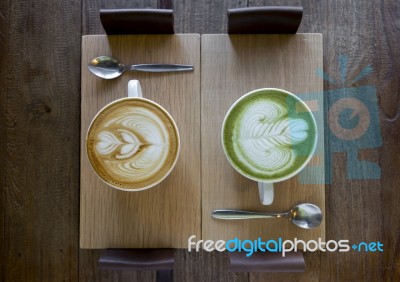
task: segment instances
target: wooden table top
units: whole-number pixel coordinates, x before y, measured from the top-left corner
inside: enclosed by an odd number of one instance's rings
[[[97,269],[98,250],[79,250],[80,109],[81,37],[87,34],[104,34],[98,12],[100,8],[175,8],[175,33],[226,33],[226,12],[228,8],[268,5],[269,1],[235,1],[231,0],[211,1],[173,1],[169,0],[113,1],[74,0],[67,2],[61,0],[28,2],[18,0],[0,2],[0,165],[0,254],[0,276],[6,281],[87,281],[150,281],[155,278],[155,272],[124,272],[102,271]],[[306,272],[298,274],[258,273],[233,273],[229,271],[227,255],[219,252],[188,253],[184,250],[176,250],[175,281],[400,281],[399,211],[400,194],[396,190],[400,185],[400,177],[395,169],[400,166],[399,101],[400,51],[399,22],[400,4],[396,1],[307,1],[300,1],[304,8],[304,14],[299,33],[323,33],[323,69],[317,72],[323,77],[328,110],[332,107],[337,111],[327,112],[327,124],[331,130],[330,141],[325,145],[330,157],[330,179],[326,192],[327,226],[326,239],[347,239],[353,243],[379,241],[384,245],[384,252],[305,253]],[[274,4],[279,5],[300,3],[277,0]]]

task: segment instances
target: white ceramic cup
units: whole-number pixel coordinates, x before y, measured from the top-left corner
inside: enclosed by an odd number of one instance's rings
[[[317,143],[317,128],[315,119],[309,107],[299,98],[295,95],[285,90],[274,88],[264,88],[252,91],[244,95],[240,98],[231,106],[226,115],[223,122],[221,136],[223,149],[226,156],[231,165],[241,174],[250,179],[258,182],[259,197],[263,205],[268,205],[272,204],[274,197],[274,183],[284,181],[296,175],[308,164],[314,153]],[[296,118],[289,119],[286,123],[290,129],[282,132],[290,136],[284,140],[294,140],[292,144],[287,144],[287,148],[283,148],[287,152],[295,145],[302,143],[296,143],[307,134],[308,152],[306,155],[302,156],[301,164],[286,173],[282,173],[279,177],[273,177],[259,176],[263,173],[261,169],[258,174],[246,169],[245,160],[241,162],[239,157],[233,156],[240,154],[233,153],[234,141],[230,143],[229,138],[234,139],[234,132],[246,132],[251,129],[245,129],[236,131],[232,116],[246,115],[250,117],[253,108],[261,118],[258,124],[254,126],[259,126],[258,132],[267,128],[275,128],[268,125],[260,125],[262,119],[265,124],[271,121],[280,120],[280,113],[284,117],[284,111],[294,113],[295,110]],[[268,160],[268,157],[262,156],[265,144],[274,144],[275,140],[269,140],[253,141],[260,147],[245,156]],[[282,101],[288,101],[287,104],[282,103],[268,106],[268,100],[261,102],[257,102],[256,106],[248,106],[256,100],[263,101],[262,99],[269,99],[267,95],[277,95],[273,97],[284,99]],[[307,118],[300,122],[301,118],[297,118],[297,107],[302,116]],[[257,122],[257,117],[252,117],[246,120],[250,120],[254,123]],[[307,123],[309,134],[304,128]],[[296,153],[293,149],[289,155],[290,156]],[[273,169],[267,173],[274,173]],[[242,143],[246,145],[247,140]],[[289,104],[292,109],[288,109]],[[296,127],[297,124],[302,127]],[[229,151],[226,146],[230,147]],[[304,129],[302,131],[297,128]],[[278,128],[279,124],[275,127]]]

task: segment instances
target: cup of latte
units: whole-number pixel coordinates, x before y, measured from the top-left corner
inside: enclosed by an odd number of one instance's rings
[[[117,100],[107,105],[98,112],[91,123],[87,132],[86,141],[86,148],[89,161],[96,174],[108,185],[119,190],[130,191],[141,191],[152,187],[158,184],[169,175],[177,161],[180,149],[180,142],[179,133],[175,122],[169,113],[160,105],[150,100],[143,98],[139,81],[131,80],[128,84],[128,97]]]
[[[223,122],[222,131],[222,143],[225,154],[230,163],[239,173],[248,178],[258,182],[259,196],[263,205],[272,205],[274,195],[273,183],[284,181],[298,174],[309,162],[315,150],[317,142],[317,126],[312,112],[302,100],[288,91],[274,88],[265,88],[252,91],[239,98],[229,109]]]

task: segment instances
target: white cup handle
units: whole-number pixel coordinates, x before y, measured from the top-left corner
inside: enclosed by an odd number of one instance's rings
[[[141,88],[140,84],[138,80],[130,80],[128,83],[128,97],[143,97]]]
[[[258,186],[260,199],[263,205],[271,205],[273,201],[274,197],[274,192],[273,183],[258,182]]]

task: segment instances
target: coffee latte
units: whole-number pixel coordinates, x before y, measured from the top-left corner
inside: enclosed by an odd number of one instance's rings
[[[223,147],[230,163],[242,174],[253,180],[273,182],[289,178],[298,172],[311,157],[316,145],[316,123],[307,106],[299,99],[293,95],[276,89],[261,89],[244,96],[235,103],[226,116],[223,127],[222,136]]]
[[[179,151],[179,136],[177,128],[171,116],[163,109],[152,101],[142,98],[124,98],[111,103],[101,110],[92,122],[87,135],[87,151],[89,159],[96,173],[106,182],[114,187],[126,190],[140,190],[163,180],[173,167],[177,159]]]

